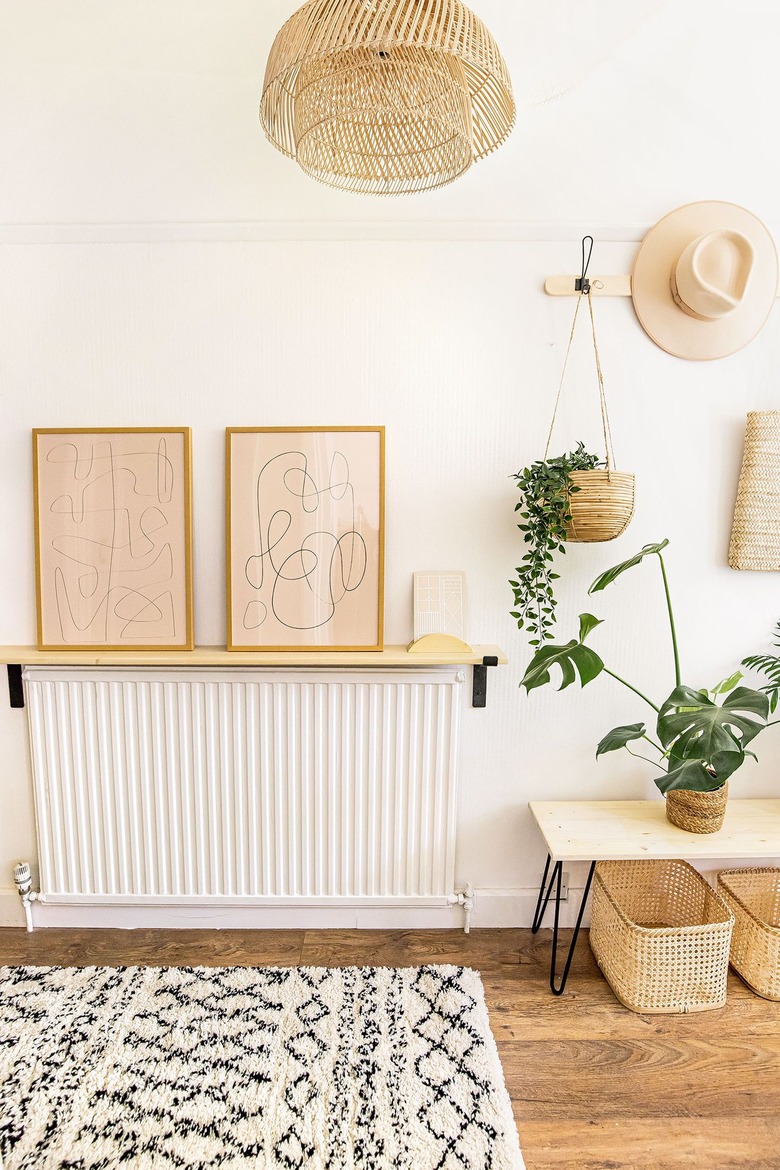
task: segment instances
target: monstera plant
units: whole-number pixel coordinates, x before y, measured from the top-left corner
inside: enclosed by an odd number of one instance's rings
[[[637,555],[602,574],[589,589],[590,595],[602,591],[647,558],[657,558],[665,595],[674,663],[675,685],[668,697],[658,705],[634,685],[610,669],[585,640],[601,622],[589,613],[580,616],[579,636],[564,645],[544,645],[537,650],[521,682],[528,692],[551,682],[555,668],[561,672],[561,691],[578,679],[583,687],[604,673],[634,693],[653,714],[648,720],[611,729],[597,745],[597,757],[622,748],[653,765],[656,772],[655,783],[663,794],[678,791],[710,793],[721,789],[752,753],[748,746],[769,725],[770,694],[740,685],[743,676],[738,672],[708,691],[682,683],[675,622],[663,554],[669,542],[664,542],[646,545]],[[746,664],[754,665],[756,660],[746,660]]]

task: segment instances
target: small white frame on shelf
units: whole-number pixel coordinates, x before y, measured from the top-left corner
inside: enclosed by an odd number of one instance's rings
[[[466,642],[467,607],[466,573],[452,572],[414,572],[414,642],[430,635],[446,635]]]

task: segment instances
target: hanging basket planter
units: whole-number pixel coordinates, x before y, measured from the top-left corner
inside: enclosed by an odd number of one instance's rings
[[[631,473],[608,470],[570,472],[570,482],[577,490],[570,495],[570,509],[571,519],[567,525],[567,541],[583,543],[606,542],[619,537],[627,528],[633,517],[635,505],[635,476]]]
[[[556,555],[564,551],[564,542],[591,543],[612,541],[625,532],[634,514],[635,498],[635,478],[632,473],[617,471],[603,375],[597,341],[591,287],[586,278],[585,242],[593,237],[586,237],[583,243],[583,272],[577,287],[581,294],[577,300],[562,372],[543,458],[515,474],[521,497],[514,510],[520,514],[525,553],[510,584],[514,592],[515,609],[510,612],[520,629],[528,632],[530,645],[538,647],[551,638],[556,616],[555,584],[560,574],[554,571]],[[572,451],[553,457],[549,455],[581,305],[586,298],[589,308],[598,383],[605,457],[603,462],[581,442]]]

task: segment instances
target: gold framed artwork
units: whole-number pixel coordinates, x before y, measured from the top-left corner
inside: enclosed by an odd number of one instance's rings
[[[42,650],[103,648],[113,650],[193,649],[194,645],[192,570],[192,513],[191,432],[189,428],[50,428],[33,430],[33,457],[38,644]]]
[[[321,650],[382,651],[383,643],[384,521],[384,427],[292,427],[288,428],[229,428],[226,433],[227,519],[227,650]]]

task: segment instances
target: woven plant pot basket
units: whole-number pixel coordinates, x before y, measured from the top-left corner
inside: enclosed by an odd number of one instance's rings
[[[679,859],[598,863],[594,877],[590,944],[598,964],[613,991],[623,1005],[633,1011],[650,1014],[700,1012],[722,1007],[726,1000],[729,951],[734,919],[726,904],[693,867]]]
[[[571,472],[570,481],[579,489],[569,496],[569,507],[572,519],[567,526],[567,541],[588,543],[614,540],[625,531],[633,517],[635,505],[635,478],[633,474],[607,470]]]
[[[671,790],[666,797],[666,815],[668,820],[677,827],[691,833],[704,834],[714,833],[720,830],[724,822],[727,805],[728,791],[728,782],[714,792],[701,792],[690,790]]]
[[[780,571],[780,411],[748,413],[743,461],[739,484],[729,551],[729,564],[732,569],[759,571]]]
[[[731,965],[752,990],[764,998],[780,1001],[780,868],[756,868],[721,872],[718,876],[719,891],[736,918],[731,947]]]

